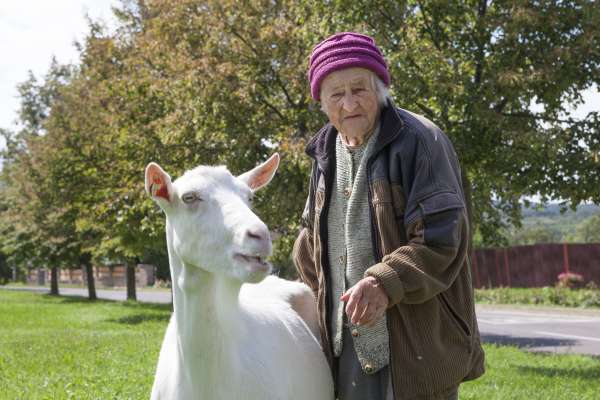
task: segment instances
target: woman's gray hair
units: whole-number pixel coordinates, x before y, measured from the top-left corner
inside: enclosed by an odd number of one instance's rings
[[[385,85],[379,76],[372,74],[372,82],[376,92],[377,98],[381,107],[384,108],[387,104],[389,98],[390,100],[389,89]]]
[[[371,73],[371,82],[372,86],[376,93],[377,99],[381,108],[385,107],[387,105],[388,99],[391,99],[389,92],[389,88],[385,85],[379,76],[374,73]],[[321,110],[325,113],[324,104],[321,100]]]

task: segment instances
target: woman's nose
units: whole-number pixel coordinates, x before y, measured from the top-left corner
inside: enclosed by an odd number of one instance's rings
[[[354,94],[350,93],[346,93],[343,98],[342,101],[342,106],[345,111],[353,111],[356,107],[358,103],[356,98]]]

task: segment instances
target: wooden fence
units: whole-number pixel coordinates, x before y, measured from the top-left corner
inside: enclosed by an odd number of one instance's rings
[[[571,272],[581,274],[586,282],[593,282],[600,286],[600,243],[592,244],[540,244],[529,246],[518,246],[506,248],[475,249],[471,259],[472,276],[475,287],[479,288],[508,287],[531,287],[554,286],[560,273],[565,272]]]
[[[113,266],[93,266],[95,282],[98,287],[122,287],[126,286],[126,274],[124,265],[117,265]],[[85,269],[79,268],[71,269],[59,269],[59,283],[68,284],[79,284],[84,285],[88,282]],[[138,264],[136,267],[136,285],[141,286],[150,286],[154,285],[155,279],[155,266],[147,264]],[[50,269],[38,269],[30,269],[27,279],[29,284],[43,285],[50,281]]]

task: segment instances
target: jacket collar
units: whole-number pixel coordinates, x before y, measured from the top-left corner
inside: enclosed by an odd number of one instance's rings
[[[331,160],[335,159],[335,140],[338,133],[336,129],[331,123],[327,123],[319,131],[308,143],[305,150],[307,155],[316,160],[319,166],[322,171],[328,171],[330,166]],[[380,119],[381,129],[378,137],[373,149],[373,155],[375,155],[391,142],[395,140],[401,133],[404,123],[393,102],[389,99],[387,105],[382,110]]]

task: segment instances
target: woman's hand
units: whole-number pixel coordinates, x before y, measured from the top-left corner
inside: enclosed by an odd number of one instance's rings
[[[389,302],[388,297],[383,288],[374,277],[366,277],[361,280],[355,285],[347,290],[340,299],[346,303],[345,309],[348,318],[352,324],[370,326],[372,325],[384,316]]]

